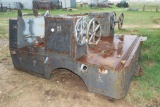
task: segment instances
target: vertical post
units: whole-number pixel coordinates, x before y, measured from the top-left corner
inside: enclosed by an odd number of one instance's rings
[[[3,11],[2,2],[1,4],[1,11]]]
[[[9,9],[11,12],[11,7],[9,2]]]
[[[145,11],[145,4],[143,7],[143,11]]]
[[[65,10],[66,8],[66,0],[64,0],[65,2]]]
[[[157,4],[156,11],[158,11],[158,6]]]
[[[2,13],[3,11],[3,4],[1,3]]]
[[[17,7],[18,10],[18,6],[17,2],[15,2]]]
[[[83,7],[83,0],[81,0],[80,8],[81,7]]]

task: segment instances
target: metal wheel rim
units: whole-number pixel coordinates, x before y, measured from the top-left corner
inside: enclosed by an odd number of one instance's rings
[[[122,28],[124,18],[124,14],[122,12],[119,17],[118,24],[118,29],[121,30]]]
[[[82,45],[86,43],[86,33],[87,25],[86,18],[84,17],[80,17],[77,21],[75,27],[75,33],[74,37],[76,42],[77,42],[78,45]]]
[[[91,19],[88,25],[87,32],[87,40],[88,44],[92,44],[97,45],[99,42],[101,38],[101,26],[99,22],[94,18],[92,19]],[[98,33],[99,30],[99,36],[95,35]],[[91,28],[93,30],[90,31]],[[91,27],[92,25],[92,28]]]

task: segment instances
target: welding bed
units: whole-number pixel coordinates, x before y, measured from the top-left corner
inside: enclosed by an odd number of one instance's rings
[[[122,13],[117,22],[114,12],[93,13],[89,13],[86,15],[57,15],[51,16],[47,13],[44,17],[36,15],[32,18],[22,18],[22,12],[18,9],[18,19],[9,19],[10,51],[13,63],[13,64],[16,69],[32,73],[36,73],[41,75],[45,78],[49,79],[52,72],[57,69],[64,68],[70,70],[76,74],[80,76],[86,85],[89,91],[104,95],[115,99],[119,99],[125,97],[128,91],[130,85],[131,79],[133,75],[140,75],[142,70],[138,64],[138,62],[140,55],[140,50],[142,45],[142,41],[146,41],[146,37],[139,37],[135,35],[119,35],[114,34],[114,28],[116,22],[120,30],[122,27],[124,15]]]

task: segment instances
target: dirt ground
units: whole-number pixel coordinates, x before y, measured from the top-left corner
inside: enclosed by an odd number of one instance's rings
[[[14,69],[11,58],[9,57],[4,59],[0,62],[0,107],[115,107],[113,106],[120,107],[129,107],[133,106],[126,102],[125,99],[117,100],[115,101],[111,100],[107,97],[93,93],[89,92],[86,87],[81,78],[75,74],[67,70],[63,69],[55,71],[55,72],[50,80],[48,80]],[[0,43],[1,47],[0,48],[4,47],[8,48],[8,41],[2,41],[1,39]]]

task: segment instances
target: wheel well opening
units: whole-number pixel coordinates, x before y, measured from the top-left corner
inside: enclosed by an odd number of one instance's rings
[[[65,89],[73,90],[74,88],[74,92],[75,91],[79,90],[78,91],[88,92],[87,86],[84,81],[79,75],[68,69],[64,68],[58,68],[54,70],[53,70],[51,74],[51,81],[55,82],[62,85],[64,88],[65,86]],[[85,65],[83,68],[84,69],[86,69],[84,70],[88,69]]]

